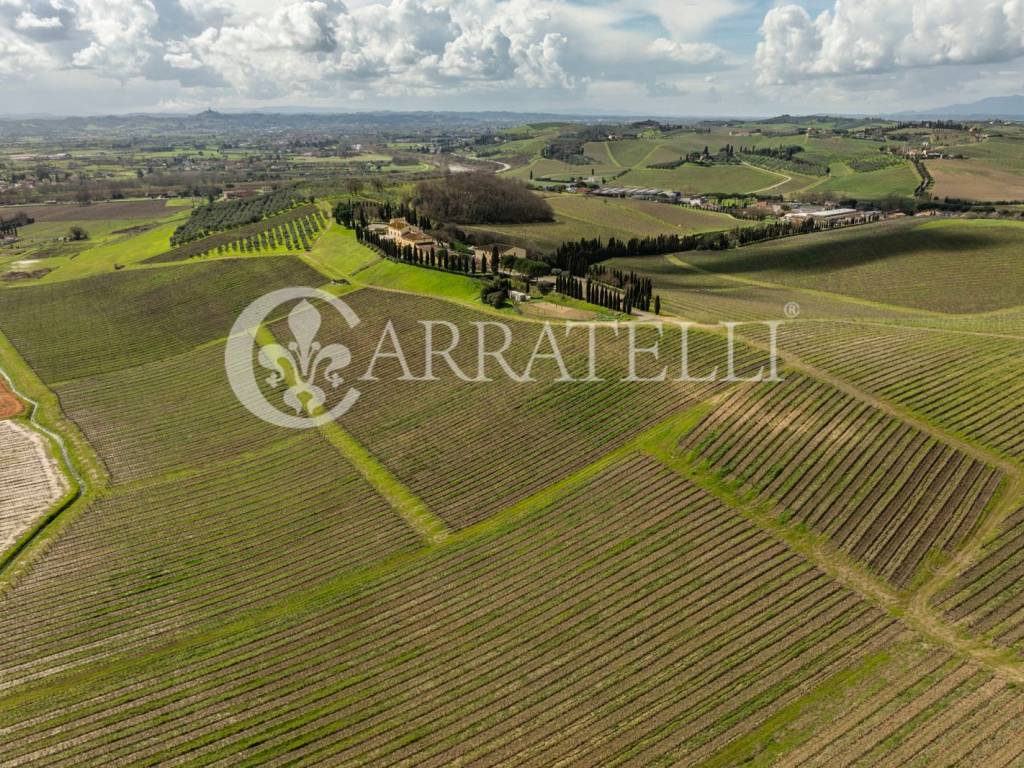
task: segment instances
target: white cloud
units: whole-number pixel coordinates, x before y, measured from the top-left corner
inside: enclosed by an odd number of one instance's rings
[[[148,61],[157,44],[150,34],[150,30],[158,22],[158,14],[151,0],[74,0],[73,4],[76,29],[91,41],[87,45],[74,53],[71,60],[74,66],[99,69],[112,76],[122,79],[137,74]]]
[[[473,0],[443,5],[426,0],[391,0],[350,9],[341,3],[321,0],[299,0],[276,10],[270,19],[265,18],[238,25],[213,26],[193,37],[168,43],[164,59],[170,66],[185,69],[207,68],[238,90],[253,95],[267,96],[292,91],[311,93],[339,88],[341,83],[369,82],[394,95],[417,88],[467,87],[480,82],[514,82],[535,87],[570,87],[573,82],[560,63],[569,40],[562,34],[544,31],[543,25],[531,23],[529,13],[514,17],[497,13],[482,17],[467,11]]]
[[[978,0],[972,3],[954,0],[836,0],[834,7],[813,18],[799,5],[787,5],[771,9],[765,16],[761,29],[762,41],[757,47],[756,60],[759,83],[768,85],[790,83],[812,77],[886,72],[899,69],[949,64],[975,64],[1011,60],[1024,55],[1024,0]]]
[[[57,16],[52,16],[40,17],[30,10],[26,10],[19,14],[15,21],[15,29],[22,31],[27,30],[35,30],[44,29],[49,30],[58,29],[63,26],[61,19]]]
[[[37,68],[49,68],[53,66],[53,62],[45,48],[27,41],[7,28],[0,26],[0,77],[21,77],[27,71],[31,71]]]
[[[667,58],[675,62],[690,64],[706,64],[722,60],[725,55],[724,50],[717,45],[706,43],[685,43],[677,42],[664,38],[658,38],[651,43],[649,50],[653,56]]]

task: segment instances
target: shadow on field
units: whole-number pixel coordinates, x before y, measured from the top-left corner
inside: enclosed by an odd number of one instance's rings
[[[835,233],[823,233],[725,252],[706,252],[698,256],[684,253],[684,258],[712,272],[727,274],[738,274],[767,271],[780,272],[826,272],[863,266],[888,259],[913,256],[922,253],[963,253],[968,259],[972,252],[1012,247],[1013,242],[984,230],[956,231],[933,228],[924,229],[914,228],[897,232],[876,230],[871,232],[846,230],[837,237]]]

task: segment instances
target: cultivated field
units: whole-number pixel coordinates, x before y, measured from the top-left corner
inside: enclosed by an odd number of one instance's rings
[[[784,176],[749,166],[733,164],[706,166],[687,164],[671,170],[645,168],[635,168],[615,180],[614,185],[673,190],[689,194],[701,194],[712,192],[743,194],[763,190],[786,181]]]
[[[495,367],[488,373],[493,382],[471,384],[440,378],[435,382],[395,381],[400,372],[395,361],[382,361],[375,372],[380,382],[357,382],[367,407],[356,407],[345,416],[342,426],[454,529],[477,522],[593,462],[613,446],[624,442],[676,412],[705,398],[716,386],[702,383],[631,383],[621,381],[627,374],[625,338],[615,339],[610,331],[599,336],[598,373],[606,381],[569,386],[553,381],[560,374],[551,361],[537,366],[535,383],[512,383]],[[431,300],[364,289],[345,298],[363,321],[353,332],[332,314],[325,318],[324,338],[345,343],[351,350],[356,371],[366,370],[386,320],[391,320],[408,354],[410,370],[423,373],[423,330],[417,319],[445,319],[456,324],[463,337],[476,338],[477,330],[470,324],[486,316]],[[726,346],[720,337],[694,333],[690,341],[691,365],[694,377],[726,364]],[[540,326],[517,323],[512,346],[505,355],[514,370],[521,372],[536,343]],[[582,332],[566,340],[563,332],[559,341],[570,374],[585,377],[587,337]],[[475,346],[466,344],[454,356],[457,365],[475,377],[477,362]],[[762,354],[740,349],[736,370],[749,372],[768,362]],[[638,372],[653,376],[657,366],[649,357],[638,359]],[[272,327],[276,338],[288,338],[284,320]],[[678,337],[667,336],[664,349],[678,348]]]
[[[753,321],[786,320],[785,308],[788,303],[798,299],[801,319],[844,319],[852,317],[875,319],[902,318],[905,314],[897,308],[848,300],[841,296],[822,293],[797,292],[786,286],[746,280],[734,275],[717,274],[686,266],[686,259],[693,259],[694,251],[677,255],[614,259],[606,262],[608,268],[637,273],[652,280],[662,301],[662,306],[668,314],[691,321],[714,324],[723,321]]]
[[[546,198],[554,210],[556,222],[548,223],[466,227],[467,230],[479,233],[493,233],[496,238],[523,244],[538,252],[550,252],[564,242],[588,238],[615,238],[626,241],[632,238],[674,233],[678,234],[727,230],[749,225],[750,223],[724,214],[644,201],[571,195],[555,195]]]
[[[1024,296],[1024,224],[984,220],[955,220],[923,221],[914,219],[860,226],[751,246],[727,252],[690,252],[680,257],[687,262],[716,274],[834,293],[871,301],[943,313],[978,313],[1018,306]]]
[[[6,760],[11,766],[68,761],[163,762],[180,755],[199,765],[226,759],[239,766],[285,759],[310,763],[417,764],[558,764],[648,765],[670,759],[696,763],[876,653],[902,633],[898,622],[859,599],[728,508],[649,458],[626,459],[546,509],[493,536],[387,567],[363,583],[338,582],[329,601],[294,608],[275,621],[259,621],[150,657],[145,666],[65,690],[59,712],[37,697],[0,705]],[[109,723],[122,722],[117,742],[108,739]]]
[[[892,328],[874,324],[802,322],[790,324],[780,336],[781,348],[808,363],[915,412],[939,426],[998,453],[1017,460],[1024,458],[1024,435],[1020,428],[1024,404],[1024,339],[945,332],[907,327]],[[766,335],[754,325],[748,333],[764,341]]]
[[[327,280],[294,258],[281,257],[247,261],[225,260],[165,269],[130,270],[56,284],[0,290],[0,330],[25,356],[37,373],[48,383],[60,382],[157,360],[185,351],[199,344],[226,336],[239,312],[253,299],[274,288],[296,285],[318,286]]]
[[[1015,201],[1024,200],[1024,180],[1018,171],[1009,170],[1004,167],[997,167],[973,160],[943,160],[927,162],[927,168],[936,181],[931,193],[937,196],[966,200],[989,201]]]
[[[846,552],[898,586],[907,586],[931,551],[950,553],[956,551],[978,524],[1003,478],[998,471],[866,404],[821,383],[787,371],[784,382],[773,387],[751,386],[737,392],[686,438],[681,446],[726,480],[770,506],[783,521],[795,520],[828,537],[840,551]]]
[[[69,490],[68,482],[57,466],[43,437],[20,422],[0,419],[0,556],[12,545]]]
[[[84,222],[108,220],[118,221],[155,219],[174,214],[176,209],[168,207],[168,201],[164,199],[152,199],[150,200],[137,200],[102,202],[84,206],[76,204],[8,206],[0,207],[0,218],[8,219],[19,213],[23,213],[39,222]]]
[[[1001,533],[985,546],[984,557],[935,598],[934,603],[952,621],[960,622],[972,632],[990,637],[1000,644],[1011,645],[1020,652],[1024,652],[1024,597],[1020,575],[1024,565],[1024,509],[1007,519]]]
[[[18,415],[22,413],[24,409],[23,405],[7,387],[3,382],[0,382],[0,419],[7,419]]]
[[[100,657],[162,642],[213,621],[269,605],[289,594],[311,589],[391,554],[418,546],[421,540],[328,443],[314,431],[237,454],[197,456],[194,467],[169,479],[158,479],[119,490],[94,503],[85,516],[62,537],[43,562],[17,584],[0,613],[1,689],[21,680],[96,661]]]
[[[481,280],[384,259],[334,222],[314,227],[305,189],[276,197],[289,221],[252,217],[243,205],[208,209],[167,249],[187,210],[92,221],[87,245],[58,243],[69,221],[42,221],[24,230],[23,254],[55,271],[0,286],[0,365],[38,406],[32,417],[64,436],[85,484],[74,500],[41,437],[10,407],[0,411],[0,548],[19,542],[0,566],[0,762],[5,766],[85,765],[652,766],[1011,766],[1024,761],[1024,434],[1024,224],[960,219],[902,220],[739,248],[616,260],[604,266],[650,278],[666,319],[694,319],[683,363],[679,327],[640,328],[620,314],[555,295],[530,311],[481,303]],[[608,133],[641,133],[643,138],[586,143],[595,175],[708,174],[698,181],[794,195],[802,186],[876,194],[911,181],[873,125],[846,119],[788,119],[667,131],[645,122]],[[267,291],[290,285],[323,286],[343,298],[362,320],[352,329],[324,305],[315,341],[343,344],[352,357],[337,388],[325,386],[329,408],[352,386],[360,400],[337,421],[301,431],[272,426],[250,413],[232,393],[225,365],[226,336],[242,308]],[[741,225],[727,216],[650,203],[553,194],[557,223],[497,229],[492,238],[551,249],[564,239],[723,230]],[[591,167],[536,158],[582,126],[545,123],[474,144],[518,168],[589,175]],[[569,376],[588,376],[589,333],[542,325],[546,313],[602,318],[594,342],[596,381],[569,381],[550,356],[534,361],[532,381],[515,381],[478,347],[500,348],[502,320],[513,335],[502,357],[514,376],[557,343]],[[738,381],[768,365],[765,326],[744,321],[731,362],[722,321],[780,320],[781,382]],[[659,171],[646,166],[729,144],[775,171],[724,163]],[[210,172],[233,161],[269,174],[274,159],[253,146],[180,158]],[[296,174],[360,163],[387,172],[376,144],[352,162],[279,153]],[[285,306],[259,332],[285,346],[305,338]],[[974,141],[966,129],[921,127],[899,142]],[[255,370],[264,395],[287,413],[284,389],[265,366]],[[427,356],[425,321],[434,321],[433,349],[460,335],[451,357]],[[146,149],[147,162],[179,161],[177,146]],[[629,383],[629,339],[636,334],[636,375],[668,380]],[[328,195],[315,191],[321,213],[343,197],[336,178]],[[789,174],[794,157],[830,176]],[[1006,137],[964,145],[1006,153]],[[377,354],[399,340],[405,362]]]

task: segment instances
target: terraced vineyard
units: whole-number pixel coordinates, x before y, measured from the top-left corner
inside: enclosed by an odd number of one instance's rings
[[[1015,647],[1019,651],[1024,652],[1024,597],[1020,575],[1024,567],[1024,509],[1007,520],[1001,534],[988,544],[981,559],[936,597],[934,602],[952,621],[963,622],[971,631],[992,637],[998,643]]]
[[[534,372],[540,382],[516,384],[507,380],[495,366],[490,370],[491,383],[465,383],[441,377],[435,382],[402,382],[383,365],[374,370],[380,382],[358,382],[366,406],[347,413],[343,425],[450,526],[460,528],[482,519],[601,457],[609,445],[620,444],[670,415],[709,396],[716,386],[708,383],[633,383],[620,381],[627,375],[625,338],[614,339],[610,331],[599,337],[602,382],[566,385],[539,366]],[[442,302],[364,289],[345,298],[363,321],[354,333],[332,314],[324,328],[325,341],[343,341],[351,348],[356,371],[366,370],[386,321],[391,320],[404,349],[423,350],[425,332],[416,319],[442,317],[459,327],[461,336],[474,339],[480,314],[451,307]],[[693,377],[705,376],[713,367],[726,365],[726,345],[720,337],[693,332],[689,341]],[[579,332],[560,344],[569,371],[579,377],[586,375],[587,334]],[[506,356],[511,367],[521,373],[537,341],[537,330],[520,327]],[[741,350],[736,362],[739,374],[748,376],[768,362],[766,356],[749,350]],[[452,357],[464,371],[476,375],[476,347],[466,343]],[[651,358],[639,359],[641,375],[652,376],[658,367]],[[421,353],[410,352],[409,365],[417,374],[425,370]],[[679,348],[678,333],[666,335],[661,347],[667,351]],[[274,335],[285,334],[282,320]]]
[[[60,668],[76,667],[113,652],[121,653],[140,644],[151,644],[225,616],[236,615],[328,581],[388,555],[419,546],[420,539],[331,446],[314,431],[221,461],[209,461],[172,478],[153,480],[119,489],[93,504],[82,524],[74,526],[54,547],[45,560],[20,582],[0,613],[1,687],[53,671],[53,659],[60,657]],[[202,548],[181,545],[202,542]]]
[[[1024,437],[1024,343],[1013,249],[978,246],[1003,230],[985,223],[962,226],[979,258],[960,296],[951,289],[967,260],[938,247],[961,229],[912,222],[879,231],[902,233],[886,250],[857,254],[839,237],[831,265],[799,254],[811,239],[784,244],[785,258],[756,248],[615,261],[610,266],[651,276],[665,312],[701,321],[783,319],[786,303],[800,302],[800,314],[781,328],[782,382],[724,381],[729,352],[721,328],[689,329],[686,381],[682,381],[679,328],[596,325],[594,381],[568,383],[552,358],[534,360],[534,381],[513,381],[479,347],[500,347],[499,320],[511,328],[503,359],[514,375],[552,344],[541,322],[480,304],[473,279],[381,261],[334,227],[304,262],[293,256],[152,263],[56,284],[0,289],[0,364],[39,405],[32,417],[65,435],[86,490],[0,568],[0,764],[7,765],[204,765],[845,766],[1020,765],[1024,672]],[[324,304],[316,342],[343,344],[352,357],[326,406],[357,387],[360,401],[340,419],[303,432],[269,425],[238,403],[225,370],[225,337],[243,306],[276,287],[326,285],[329,276],[361,321],[352,329]],[[0,543],[9,544],[68,488],[41,479],[39,439],[14,412],[0,422]],[[607,163],[652,161],[704,136],[666,137],[659,156],[647,140],[598,145]],[[740,378],[768,365],[765,327],[747,323],[733,363]],[[589,374],[589,333],[552,328],[569,376]],[[261,331],[300,356],[304,315],[285,307]],[[625,382],[632,334],[640,349],[659,341],[660,359],[640,352],[636,374],[650,377],[667,365],[667,381]],[[301,364],[257,379],[265,396],[278,403]],[[444,349],[454,330],[462,342],[449,357],[426,356],[426,321],[433,321],[432,347]],[[405,360],[378,356],[388,321]],[[832,145],[807,138],[808,156],[830,163]],[[211,238],[249,238],[245,225]]]
[[[937,332],[933,330],[865,324],[803,322],[791,324],[781,338],[781,347],[811,364],[914,411],[938,425],[1014,459],[1024,458],[1024,433],[1020,428],[1024,405],[1024,341],[1001,336]],[[750,334],[764,340],[765,334],[751,326]]]
[[[838,547],[899,586],[907,586],[930,551],[955,552],[977,525],[1003,479],[999,472],[880,411],[826,385],[789,372],[785,383],[772,387],[754,386],[738,391],[683,441],[682,449],[690,451],[724,477],[762,500],[772,502],[782,519],[794,519],[827,536]]]
[[[151,658],[127,678],[109,677],[66,693],[58,710],[47,715],[49,701],[25,700],[0,715],[9,765],[120,760],[140,766],[186,755],[192,764],[212,764],[229,756],[234,765],[265,764],[276,759],[313,763],[397,765],[407,760],[444,766],[460,759],[483,765],[506,763],[549,765],[559,762],[648,765],[667,758],[692,762],[711,756],[740,732],[764,721],[823,681],[860,662],[902,633],[897,622],[843,589],[782,545],[663,466],[640,456],[628,458],[577,491],[504,532],[468,546],[416,558],[379,574],[367,588],[341,583],[320,608],[242,626],[187,648]],[[117,743],[107,742],[106,727],[122,722]],[[182,717],[196,724],[182,731]]]
[[[132,270],[62,283],[0,291],[0,330],[23,354],[35,371],[48,383],[62,382],[156,360],[191,349],[199,344],[226,336],[235,318],[248,303],[269,290],[294,285],[321,285],[327,280],[294,258],[270,258],[251,261],[225,260],[174,268]]]
[[[70,489],[68,482],[57,466],[43,437],[19,422],[0,420],[0,555],[13,544]]]

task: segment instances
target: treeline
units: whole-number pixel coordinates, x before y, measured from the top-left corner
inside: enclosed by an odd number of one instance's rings
[[[434,226],[434,222],[428,217],[421,214],[413,207],[405,203],[365,201],[358,202],[342,201],[336,204],[332,211],[332,215],[336,222],[350,229],[354,229],[358,226],[365,227],[370,223],[377,221],[388,222],[393,219],[400,218],[405,219],[410,225],[419,227],[424,230],[431,230]]]
[[[582,278],[564,272],[556,276],[555,290],[564,295],[618,312],[629,314],[635,309],[647,312],[651,311],[652,297],[652,285],[650,279],[641,279],[632,273],[629,279],[625,279],[617,286],[613,286],[599,279],[590,277]],[[653,297],[656,311],[660,312],[660,298]]]
[[[625,300],[629,307],[635,307],[644,311],[649,311],[653,296],[653,281],[649,278],[641,277],[634,272],[627,272],[617,269],[609,269],[601,265],[597,265],[591,268],[590,277],[597,282],[611,285],[623,292]]]
[[[762,225],[710,233],[680,235],[676,234],[666,234],[623,241],[613,237],[605,241],[601,238],[584,239],[562,243],[554,253],[552,260],[555,267],[579,276],[587,275],[593,265],[615,258],[637,257],[698,250],[727,250],[731,248],[812,231],[821,227],[808,219],[801,223],[786,221],[767,223]]]
[[[460,224],[510,224],[554,221],[553,209],[545,200],[535,195],[523,183],[489,173],[450,174],[443,179],[420,182],[414,190],[412,204],[418,211],[435,220]]]
[[[903,164],[903,158],[889,154],[881,154],[877,156],[866,157],[848,160],[846,164],[853,170],[857,172],[871,172],[885,169],[886,168]]]
[[[584,152],[584,143],[579,140],[568,138],[552,140],[542,148],[541,154],[543,158],[556,160],[570,164],[583,164],[587,162]]]
[[[214,233],[253,223],[291,207],[300,201],[293,189],[282,189],[270,193],[250,198],[221,202],[210,203],[195,210],[187,221],[176,229],[170,240],[171,246],[178,246],[207,236]]]
[[[785,145],[774,147],[740,147],[740,153],[742,154],[781,159],[789,161],[793,159],[796,155],[805,151],[804,147],[800,145]]]
[[[425,249],[418,249],[408,245],[404,246],[391,239],[382,237],[377,233],[358,225],[354,229],[358,241],[375,249],[387,258],[415,265],[470,275],[478,275],[477,261],[470,255],[453,252],[442,246],[437,248]],[[485,270],[490,270],[490,274],[498,275],[498,262],[493,259],[489,262],[485,256],[479,268],[479,274],[486,274]]]
[[[921,177],[922,181],[915,190],[914,197],[923,197],[927,195],[928,191],[935,183],[934,179],[922,160],[914,157],[913,162],[915,168]]]
[[[912,128],[945,129],[950,130],[966,131],[969,130],[969,126],[961,122],[944,120],[939,120],[935,121],[926,121],[900,122],[890,128],[890,131],[904,130]]]
[[[5,236],[17,236],[19,228],[34,223],[34,219],[23,212],[19,212],[9,219],[4,219],[0,216],[0,235]]]

